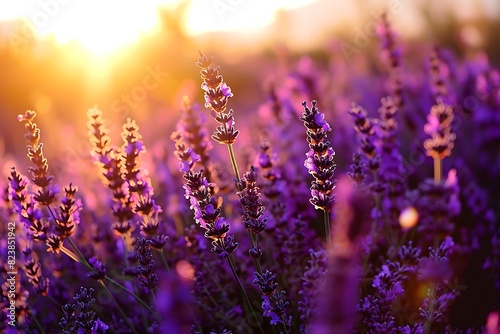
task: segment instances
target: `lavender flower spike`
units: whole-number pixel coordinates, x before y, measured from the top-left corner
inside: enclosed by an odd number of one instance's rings
[[[333,160],[335,153],[327,138],[327,134],[331,129],[328,123],[324,118],[324,114],[319,112],[316,106],[317,101],[313,100],[311,109],[307,108],[305,100],[302,104],[304,108],[304,112],[300,118],[303,122],[307,130],[306,132],[310,150],[306,155],[307,156],[304,165],[315,179],[312,183],[311,188],[311,193],[312,197],[310,201],[316,209],[322,210],[326,212],[330,212],[335,200],[332,191],[335,187],[335,180],[332,179],[336,166]]]
[[[238,135],[238,131],[234,127],[235,122],[233,115],[233,110],[226,111],[228,99],[233,96],[230,87],[223,81],[223,77],[219,72],[220,67],[213,64],[213,60],[212,57],[208,58],[200,52],[200,56],[196,65],[201,68],[201,77],[203,81],[201,87],[204,91],[205,107],[211,109],[211,115],[219,124],[212,137],[217,143],[230,145],[234,143]]]
[[[332,192],[335,187],[336,180],[332,180],[336,165],[334,161],[335,152],[327,139],[327,134],[331,129],[328,123],[325,119],[323,113],[320,113],[316,107],[317,102],[313,99],[312,104],[312,108],[308,108],[305,101],[301,104],[304,108],[304,112],[300,118],[304,123],[310,150],[306,155],[307,156],[304,165],[314,178],[310,187],[311,193],[310,203],[316,208],[324,211],[324,218],[326,237],[329,246],[330,244],[329,214],[335,201],[334,195]]]
[[[32,181],[38,188],[38,190],[34,196],[35,201],[43,205],[48,206],[54,201],[59,190],[56,184],[53,183],[54,176],[48,174],[48,164],[43,152],[43,143],[40,142],[40,130],[34,120],[37,112],[28,110],[24,115],[18,115],[18,120],[25,123],[25,127],[27,131],[25,137],[28,143],[28,156],[30,160],[35,166],[28,168],[32,175]]]
[[[451,132],[451,125],[454,115],[453,109],[450,105],[446,104],[439,98],[437,104],[431,107],[430,113],[427,117],[428,122],[424,127],[424,132],[431,137],[424,142],[424,146],[427,152],[427,155],[432,157],[434,160],[434,178],[436,183],[441,182],[442,166],[442,159],[450,155],[453,148],[456,135]]]

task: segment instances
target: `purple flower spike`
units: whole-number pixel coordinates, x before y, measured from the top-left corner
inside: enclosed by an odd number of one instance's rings
[[[306,155],[307,158],[303,164],[314,178],[311,187],[311,197],[310,201],[316,209],[318,209],[330,212],[334,203],[334,195],[332,192],[335,187],[335,180],[332,180],[336,165],[333,158],[335,153],[327,138],[327,133],[332,130],[324,118],[324,114],[320,113],[316,107],[317,102],[312,100],[312,108],[307,108],[305,100],[302,104],[304,108],[304,112],[300,118],[303,122],[307,130],[306,132],[310,150]]]

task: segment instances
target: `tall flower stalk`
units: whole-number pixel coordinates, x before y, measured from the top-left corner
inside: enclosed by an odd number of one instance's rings
[[[213,64],[213,59],[207,57],[200,52],[197,64],[201,69],[201,77],[203,81],[201,87],[204,91],[205,107],[211,109],[211,115],[219,124],[211,138],[220,144],[226,144],[234,174],[236,178],[236,186],[243,210],[243,224],[248,231],[250,240],[252,247],[249,252],[250,256],[254,259],[254,263],[257,271],[256,275],[263,273],[260,262],[262,254],[259,243],[259,235],[266,227],[266,219],[262,218],[262,214],[264,207],[260,199],[259,189],[256,185],[257,175],[252,165],[249,172],[245,173],[242,179],[239,171],[234,152],[233,145],[239,133],[234,127],[235,122],[232,108],[227,112],[227,103],[229,98],[233,96],[230,88],[224,81],[222,76],[219,72],[220,67]],[[279,303],[285,302],[283,298],[278,297]],[[287,327],[287,321],[283,320],[285,331]],[[269,303],[262,303],[265,309]],[[283,313],[286,306],[283,306]],[[265,312],[265,315],[271,316]],[[234,270],[231,264],[231,269]]]
[[[51,229],[49,224],[46,230],[47,233],[45,242],[49,252],[59,253],[61,251],[79,263],[81,259],[63,244],[66,239],[76,248],[69,237],[73,232],[74,225],[79,222],[78,211],[82,208],[72,199],[77,190],[71,185],[65,189],[66,196],[61,205],[59,211],[54,212],[51,208],[51,204],[56,201],[59,190],[58,186],[54,181],[54,176],[48,174],[48,163],[43,153],[43,143],[40,142],[40,130],[34,120],[37,112],[28,110],[24,115],[19,115],[18,120],[25,123],[26,133],[28,156],[34,166],[29,168],[32,176],[31,181],[37,186],[37,190],[33,195],[33,200],[41,206],[47,208],[56,227]],[[12,180],[17,178],[13,173]],[[43,214],[39,217],[43,220]],[[55,229],[55,233],[50,231]]]
[[[121,174],[123,169],[120,149],[112,144],[109,135],[109,131],[103,118],[102,111],[96,108],[90,108],[87,113],[88,119],[88,133],[92,147],[91,154],[95,164],[99,167],[103,183],[112,191],[113,199],[112,211],[115,218],[114,231],[121,236],[125,244],[131,246],[130,238],[132,227],[130,222],[134,215],[132,208],[132,204],[127,189],[126,181]]]
[[[46,207],[54,223],[54,227],[47,225],[39,231],[39,226],[34,222],[44,220],[49,222],[50,218],[44,217],[42,210],[35,214],[33,210],[35,206],[25,203],[28,199],[24,190],[26,184],[20,175],[13,171],[11,177],[12,194],[16,194],[16,201],[19,200],[19,215],[21,219],[32,223],[32,231],[43,232],[46,236],[47,251],[57,253],[62,252],[76,262],[81,263],[89,269],[91,276],[97,276],[100,283],[114,302],[117,308],[125,317],[125,313],[112,295],[104,282],[105,279],[119,286],[125,291],[141,302],[141,300],[120,284],[104,274],[100,273],[84,256],[70,237],[74,232],[74,226],[80,222],[79,212],[82,208],[79,200],[74,198],[78,189],[71,184],[64,189],[65,195],[58,209],[52,209],[51,205],[57,200],[56,196],[59,191],[58,185],[53,182],[54,177],[48,174],[48,163],[42,151],[43,145],[40,141],[40,130],[34,120],[36,112],[28,111],[23,115],[19,115],[17,120],[24,122],[27,131],[26,138],[28,142],[28,156],[35,166],[29,169],[33,177],[31,181],[38,187],[37,192],[31,196],[36,204]],[[63,246],[67,239],[74,251]],[[136,332],[129,320],[125,319],[127,323],[134,333]]]
[[[262,250],[260,247],[259,238],[259,234],[266,229],[266,223],[267,219],[262,217],[263,215],[264,207],[260,199],[261,195],[256,184],[257,178],[257,173],[252,165],[249,171],[243,175],[242,183],[244,184],[244,189],[238,193],[243,210],[243,225],[248,231],[252,247],[249,251],[250,256],[254,259],[256,268],[258,273],[262,273],[262,267],[261,269],[260,259],[262,255]]]
[[[205,176],[209,182],[212,180],[212,174],[217,172],[213,167],[210,161],[209,153],[212,147],[212,146],[208,132],[205,126],[206,119],[204,114],[200,112],[198,104],[193,104],[186,95],[183,99],[184,112],[182,114],[182,119],[177,124],[177,131],[183,134],[183,138],[200,158],[200,165],[203,166]]]
[[[327,134],[331,131],[331,127],[325,119],[324,114],[319,112],[318,108],[316,108],[317,101],[313,100],[311,108],[307,107],[305,100],[302,104],[304,108],[304,112],[300,118],[303,122],[306,129],[307,139],[310,149],[306,155],[307,157],[304,164],[308,171],[314,178],[310,187],[311,193],[310,203],[317,209],[322,210],[324,214],[324,223],[327,242],[327,247],[331,246],[330,221],[330,213],[336,198],[332,192],[335,187],[336,180],[333,177],[336,166],[334,159],[335,152],[327,139]]]
[[[203,175],[203,170],[196,172],[194,170],[194,165],[202,159],[190,148],[187,148],[180,133],[174,132],[170,138],[175,141],[176,150],[175,155],[180,161],[179,167],[180,171],[184,173],[183,177],[185,181],[184,189],[186,198],[190,201],[196,223],[205,230],[204,236],[213,242],[211,251],[227,259],[228,263],[239,288],[255,319],[257,320],[254,310],[232,263],[230,256],[238,247],[238,243],[234,241],[234,236],[229,234],[230,227],[228,222],[224,218],[220,216],[222,209],[222,198],[216,198],[212,196],[210,191],[211,185]]]
[[[234,173],[236,177],[237,187],[239,191],[242,186],[238,183],[241,179],[234,152],[233,145],[238,135],[239,131],[234,128],[235,121],[233,115],[234,111],[231,109],[227,112],[227,103],[229,98],[233,96],[230,87],[224,81],[222,76],[219,72],[220,67],[213,64],[213,57],[208,58],[200,52],[197,65],[201,70],[201,77],[203,81],[201,87],[204,91],[205,107],[211,109],[211,115],[219,125],[216,129],[211,138],[220,144],[226,144]]]

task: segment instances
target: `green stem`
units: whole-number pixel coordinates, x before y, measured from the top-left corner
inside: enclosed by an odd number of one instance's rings
[[[61,249],[64,253],[77,262],[84,264],[91,272],[95,273],[94,269],[88,262],[83,255],[79,249],[69,236],[66,238],[74,250],[78,253],[78,257],[72,252],[66,248],[62,244]],[[108,276],[105,276],[105,279],[120,287],[120,288],[133,297],[143,306],[149,311],[152,312],[154,311],[143,301],[137,296],[133,293],[129,291],[126,287],[116,281],[112,279]],[[104,287],[112,299],[116,302],[116,301],[109,291],[104,283],[100,279],[99,281]],[[55,216],[49,205],[47,206],[49,211],[55,221]],[[121,312],[123,312],[119,307],[117,303],[117,305]],[[132,330],[136,333],[133,327]]]
[[[159,321],[160,326],[163,322],[161,315],[160,310],[158,306],[157,301],[156,294],[151,289],[151,292],[152,302],[155,308],[157,313],[157,317],[159,320]]]
[[[135,334],[138,334],[134,327],[133,326],[130,322],[129,319],[117,301],[107,287],[102,280],[99,280],[99,282],[103,287],[107,293],[113,301],[117,307],[117,308],[123,317],[124,320],[130,328]]]
[[[34,321],[36,325],[41,332],[43,334],[45,334],[45,332],[41,325],[35,316],[33,316],[32,312],[28,313],[30,314],[30,318]]]
[[[167,261],[164,254],[163,249],[158,249],[157,251],[159,252],[161,259],[166,268],[169,274],[170,272],[171,274],[171,271]]]
[[[256,267],[258,272],[261,273],[262,273],[262,269],[260,259],[261,258],[257,258],[256,261]],[[259,239],[259,235],[257,234],[255,235],[255,239],[256,243],[255,244],[258,249],[260,249]]]
[[[241,179],[237,164],[233,148],[232,144],[227,144],[229,154],[233,170],[236,177],[237,187],[238,188],[239,188],[238,184]],[[237,189],[240,190],[242,189]]]
[[[379,193],[374,194],[375,203],[378,213],[382,214],[383,224],[382,230],[387,233],[386,235],[389,239],[392,244],[396,241],[396,237],[394,237],[392,229],[389,224],[388,219],[388,218],[385,213],[383,209],[382,211],[381,194]],[[376,225],[375,227],[372,223],[372,230],[371,235],[373,235],[373,233],[380,224],[380,219],[377,214],[377,218],[375,219]],[[379,178],[377,172],[373,171],[373,179],[374,183],[378,182]]]
[[[128,294],[133,297],[144,307],[150,312],[154,312],[145,302],[133,293],[131,292],[124,286],[118,282],[114,280],[108,276],[105,276],[105,279],[119,287]]]
[[[426,319],[426,321],[424,325],[424,333],[426,334],[431,333],[432,325],[433,321],[434,303],[436,298],[435,293],[435,284],[431,282],[430,290],[429,303],[429,310],[430,316],[431,318]]]
[[[76,262],[81,262],[79,258],[78,258],[76,254],[75,254],[70,250],[66,248],[63,244],[61,244],[60,249],[61,251],[72,259]]]
[[[283,317],[281,317],[283,328],[284,326],[285,334],[288,334],[289,333],[286,325],[285,319],[284,315]]]
[[[327,245],[326,249],[329,250],[332,245],[331,236],[330,226],[330,222],[329,213],[325,210],[323,210],[324,216],[323,214],[325,230]]]
[[[238,168],[233,148],[232,144],[227,144],[230,159],[234,173],[236,178],[236,182],[237,190],[240,191],[242,190],[240,184],[241,177]],[[260,274],[262,271],[260,261],[260,259],[254,259],[254,264],[256,269]],[[251,243],[252,247],[255,247],[255,242],[250,230],[248,230],[249,236]]]
[[[124,233],[121,237],[123,246],[123,251],[125,267],[129,268],[128,267],[129,265],[128,256],[128,252],[126,239],[127,237]]]
[[[258,235],[255,235],[255,239],[252,233],[249,229],[247,229],[248,235],[250,239],[252,248],[259,247],[258,240]],[[252,257],[254,265],[258,273],[261,274],[262,272],[262,270],[259,257],[258,259],[253,258]]]
[[[123,249],[124,261],[126,267],[128,268],[130,264],[129,261],[128,257],[129,253],[129,249],[127,239],[130,235],[130,233],[125,233],[127,234],[122,234],[121,237],[123,245]],[[146,328],[148,327],[148,320],[143,307],[140,308],[141,311],[142,321]],[[135,282],[136,283],[138,281],[132,281],[131,284],[133,290],[133,294],[135,295],[139,294],[138,293]]]
[[[90,266],[90,265],[86,259],[78,248],[74,243],[70,237],[68,237],[66,238],[72,247],[77,253],[80,258],[87,267],[93,270],[92,266]]]
[[[93,270],[93,269],[89,264],[83,255],[73,242],[70,237],[70,236],[66,237],[66,238],[72,247],[78,254],[79,257],[81,261],[79,261],[77,257],[69,250],[63,246],[61,246],[61,250],[70,257],[77,262],[81,262],[85,264],[85,265]],[[51,205],[47,205],[47,207],[55,223],[57,219],[53,211],[50,206]]]
[[[261,325],[258,319],[247,295],[236,272],[234,267],[230,258],[228,257],[227,259],[234,277],[240,290],[242,294],[252,313],[252,314],[256,321],[259,325],[260,331],[263,333],[265,333],[261,326]]]
[[[436,184],[439,184],[441,182],[442,174],[442,161],[440,157],[436,157],[438,158],[434,158],[434,180]]]
[[[61,315],[63,315],[63,313],[59,310],[61,309],[61,305],[51,296],[47,294],[43,297],[45,297],[52,303],[56,306],[57,313]]]

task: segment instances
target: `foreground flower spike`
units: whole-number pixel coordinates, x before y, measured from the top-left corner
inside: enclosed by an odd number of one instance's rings
[[[325,229],[328,245],[331,245],[330,241],[329,214],[335,201],[334,195],[332,192],[335,187],[335,180],[332,180],[336,166],[334,159],[335,152],[327,139],[327,134],[332,130],[324,117],[324,114],[319,112],[316,107],[317,101],[313,100],[311,108],[308,108],[305,101],[301,104],[304,108],[304,112],[300,118],[303,122],[305,127],[310,150],[306,155],[307,157],[304,164],[314,179],[311,186],[311,197],[310,202],[315,208],[324,211]]]
[[[223,217],[219,217],[221,213],[222,197],[216,198],[212,197],[210,190],[212,186],[203,175],[203,169],[198,172],[194,172],[193,168],[195,163],[200,161],[200,157],[190,148],[187,148],[180,133],[174,132],[171,137],[175,144],[176,149],[175,155],[180,161],[179,167],[180,171],[184,173],[183,177],[186,182],[184,187],[186,199],[189,199],[196,223],[206,230],[205,237],[212,240],[212,251],[226,259],[238,247],[238,243],[234,241],[234,236],[228,234],[229,230],[229,225]]]
[[[46,220],[42,219],[43,215],[37,203],[29,192],[28,187],[29,182],[27,177],[21,175],[13,166],[10,176],[8,177],[9,183],[8,195],[13,207],[14,212],[18,215],[20,222],[24,223],[24,225],[28,230],[30,238],[36,241],[42,241],[46,239],[48,231],[49,225]]]
[[[36,255],[31,252],[27,257],[27,259],[24,265],[24,271],[29,282],[33,287],[35,291],[43,296],[47,295],[49,288],[49,282],[50,282],[49,278],[45,277],[42,272],[42,266],[38,259]]]
[[[43,235],[46,239],[47,251],[57,253],[62,251],[78,262],[78,259],[67,249],[63,246],[64,239],[68,238],[74,231],[75,224],[79,224],[79,217],[78,212],[81,208],[80,201],[73,199],[77,189],[70,184],[65,190],[65,196],[58,210],[52,210],[50,205],[56,200],[56,196],[59,191],[58,185],[54,183],[54,177],[48,174],[48,165],[47,160],[44,156],[42,151],[43,143],[40,143],[40,130],[34,120],[36,116],[36,112],[32,111],[26,111],[25,115],[19,115],[18,120],[25,123],[27,132],[26,137],[28,144],[28,157],[35,166],[28,168],[32,175],[31,181],[38,187],[37,191],[32,195],[33,200],[42,206],[46,207],[50,213],[55,225],[55,233],[50,231],[48,224],[49,219],[46,219],[47,224],[44,229],[43,224],[39,224],[44,216],[40,214],[37,220],[36,213],[36,207],[28,202],[23,206],[19,201],[17,209],[20,212],[22,220],[30,222],[30,231],[33,232],[34,238],[40,240],[40,232],[43,231]],[[27,184],[20,180],[18,176],[13,173],[11,175],[11,185],[13,189],[13,198],[16,202],[22,198],[16,195],[22,194],[22,189]]]
[[[200,55],[198,59],[197,66],[201,68],[201,77],[203,81],[201,87],[204,91],[205,107],[211,109],[211,116],[220,124],[211,137],[220,144],[226,144],[228,149],[232,166],[236,179],[236,187],[241,191],[239,182],[241,178],[239,172],[232,144],[235,142],[239,132],[234,127],[235,121],[233,115],[233,110],[226,111],[228,98],[233,96],[230,88],[223,80],[222,76],[219,72],[220,67],[214,65],[212,57],[208,58],[200,52]]]
[[[205,101],[205,106],[212,109],[215,113],[220,114],[224,113],[226,110],[228,98],[233,96],[230,88],[223,80],[222,76],[219,72],[220,67],[213,64],[213,57],[207,58],[203,53],[199,52],[198,62],[195,64],[201,69],[200,73],[203,80],[201,88],[205,91],[204,95]]]
[[[105,333],[108,328],[109,327],[99,319],[95,319],[96,313],[92,310],[93,304],[97,301],[93,297],[94,289],[88,289],[82,287],[79,294],[76,294],[74,298],[75,302],[73,305],[69,303],[63,306],[64,315],[59,324],[61,327],[63,333]]]
[[[184,188],[186,197],[191,203],[190,207],[194,212],[196,222],[207,231],[204,234],[205,238],[212,239],[212,251],[227,260],[237,284],[255,320],[258,321],[254,310],[242,285],[235,268],[231,260],[230,255],[238,248],[238,243],[234,241],[234,236],[228,234],[230,227],[223,217],[220,217],[221,212],[222,198],[218,198],[212,197],[210,190],[212,186],[203,175],[203,170],[196,172],[193,171],[194,164],[200,161],[200,157],[190,148],[187,148],[180,133],[174,132],[171,137],[175,143],[175,156],[181,161],[179,165],[180,171],[184,173],[183,177],[186,181]],[[260,331],[264,333],[260,324],[259,324]]]
[[[53,182],[54,177],[48,174],[48,165],[47,160],[44,156],[43,151],[43,143],[40,143],[40,130],[34,120],[37,112],[28,110],[24,115],[19,115],[18,120],[25,123],[25,127],[27,131],[26,137],[28,144],[28,157],[35,166],[28,168],[32,175],[32,182],[39,188],[33,198],[42,205],[48,206],[55,200],[56,196],[59,191],[57,187]]]
[[[65,197],[63,198],[59,207],[59,213],[58,217],[55,217],[56,225],[56,230],[61,238],[62,239],[66,238],[72,235],[74,231],[74,227],[80,223],[79,211],[82,209],[81,201],[74,198],[78,188],[73,187],[71,183],[68,187],[64,188]]]
[[[284,298],[286,292],[282,291],[278,291],[278,284],[275,283],[277,275],[267,270],[264,273],[260,274],[256,272],[255,275],[256,277],[253,282],[254,284],[258,285],[263,299],[262,306],[264,316],[271,318],[270,323],[273,325],[280,323],[284,326],[286,332],[290,324],[290,318],[287,318],[286,313],[285,313],[290,303]]]
[[[454,115],[452,106],[445,104],[442,100],[438,100],[437,104],[431,107],[430,113],[427,117],[427,123],[424,127],[424,132],[430,136],[430,139],[425,140],[424,145],[428,155],[434,159],[434,179],[436,183],[441,182],[442,172],[442,160],[446,157],[450,155],[453,148],[456,135],[450,131]]]
[[[141,231],[149,237],[157,236],[159,227],[158,214],[162,212],[161,206],[157,205],[153,197],[154,191],[151,185],[151,180],[148,176],[148,171],[142,165],[141,155],[145,153],[146,149],[142,141],[142,136],[139,132],[139,128],[134,120],[128,118],[126,122],[123,126],[122,134],[123,145],[121,151],[121,155],[123,170],[123,177],[126,181],[128,188],[129,196],[129,200],[132,204],[133,210],[141,219]]]
[[[102,111],[96,108],[90,108],[87,113],[88,121],[87,125],[89,129],[88,133],[92,147],[91,154],[95,162],[99,167],[103,179],[103,183],[112,191],[113,197],[113,205],[112,210],[116,220],[114,226],[115,232],[123,237],[127,237],[130,233],[132,228],[130,222],[134,216],[127,188],[126,182],[122,176],[122,159],[118,148],[111,146],[111,140],[109,136],[109,131],[106,126],[102,116]]]
[[[252,249],[250,249],[250,254],[253,258],[258,259],[261,257],[262,253],[259,243],[259,234],[265,230],[267,219],[262,217],[264,209],[264,207],[260,199],[261,195],[256,184],[257,178],[257,174],[254,167],[251,165],[249,172],[244,174],[242,180],[245,186],[243,190],[237,193],[244,211],[243,214],[243,226],[255,236],[255,240],[251,237]]]
[[[233,110],[226,111],[228,99],[233,96],[230,87],[223,81],[223,77],[219,72],[220,67],[214,65],[212,57],[208,58],[200,52],[200,55],[198,59],[197,66],[201,68],[201,77],[203,81],[201,87],[204,91],[205,107],[211,109],[211,115],[220,125],[212,136],[214,140],[221,144],[233,144],[238,136],[238,131],[234,129],[234,125]]]
[[[147,240],[144,238],[137,238],[135,247],[137,255],[137,259],[139,262],[138,270],[139,274],[138,278],[141,285],[149,291],[154,291],[158,284],[158,277],[156,273],[152,273],[155,264],[151,250],[151,241]]]

